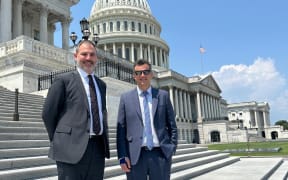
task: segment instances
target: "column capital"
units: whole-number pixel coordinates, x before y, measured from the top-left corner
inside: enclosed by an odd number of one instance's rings
[[[70,24],[71,23],[73,18],[69,16],[70,17],[64,16],[63,16],[59,19],[62,24]]]
[[[37,9],[40,13],[40,15],[48,16],[48,15],[50,11],[48,7],[48,5],[40,4],[38,6],[37,4]]]

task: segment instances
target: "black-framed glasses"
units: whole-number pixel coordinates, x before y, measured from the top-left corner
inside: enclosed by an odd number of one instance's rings
[[[141,71],[134,71],[134,74],[138,76],[142,75],[142,73],[145,75],[149,75],[151,72],[151,70],[145,70]]]

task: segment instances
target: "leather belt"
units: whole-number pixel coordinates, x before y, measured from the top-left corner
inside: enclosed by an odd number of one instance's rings
[[[103,135],[89,135],[89,139],[97,139],[101,137]]]
[[[161,148],[159,147],[154,147],[150,150],[149,149],[147,146],[142,146],[142,149],[146,151],[149,151],[161,150]]]

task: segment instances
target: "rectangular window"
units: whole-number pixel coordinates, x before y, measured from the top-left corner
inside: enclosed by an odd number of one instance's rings
[[[131,30],[134,31],[135,31],[135,23],[133,22],[131,22]]]
[[[126,21],[124,21],[124,30],[127,31],[128,31],[128,22]]]
[[[144,28],[145,34],[147,34],[147,25],[145,23]]]
[[[141,32],[141,23],[138,23],[138,32]]]

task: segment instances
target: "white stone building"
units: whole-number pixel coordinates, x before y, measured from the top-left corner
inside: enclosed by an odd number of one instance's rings
[[[89,20],[91,33],[98,33],[101,39],[98,44],[98,52],[108,58],[116,56],[122,60],[118,62],[132,63],[139,58],[144,58],[150,61],[155,72],[155,77],[152,82],[154,86],[168,91],[176,113],[176,117],[180,138],[192,142],[201,143],[246,141],[249,134],[261,137],[262,130],[266,132],[268,138],[273,131],[269,132],[269,106],[265,110],[265,114],[255,114],[254,119],[249,116],[254,129],[249,131],[242,127],[250,127],[245,119],[241,125],[241,129],[235,126],[235,117],[244,118],[248,112],[249,104],[232,110],[233,105],[227,109],[228,104],[221,96],[221,90],[212,75],[187,77],[169,69],[169,45],[160,37],[161,31],[161,24],[153,17],[147,0],[96,0],[91,8]],[[35,92],[38,88],[38,78],[39,74],[68,68],[74,66],[73,56],[69,50],[69,29],[71,18],[70,7],[77,4],[80,0],[0,0],[0,23],[8,25],[0,27],[0,85],[12,90],[18,88],[20,92]],[[58,48],[53,45],[53,36],[56,22],[61,22],[62,40],[62,48]],[[111,123],[115,121],[117,94],[112,95],[107,99],[114,99],[110,104]],[[107,81],[109,87],[114,88],[122,82]],[[273,133],[277,132],[279,139],[282,132],[274,126]],[[241,111],[243,116],[238,116]]]

